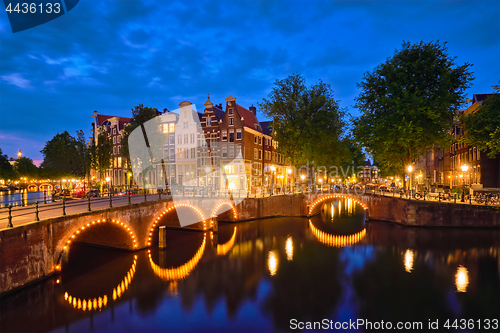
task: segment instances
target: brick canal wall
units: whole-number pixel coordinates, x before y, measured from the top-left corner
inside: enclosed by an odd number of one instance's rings
[[[131,250],[147,247],[149,233],[153,222],[163,211],[172,206],[172,202],[162,201],[137,204],[68,216],[63,216],[6,229],[0,230],[0,294],[6,293],[50,275],[56,272],[65,245],[72,235],[80,235],[85,243]],[[412,201],[399,198],[366,195],[356,198],[368,207],[369,220],[387,221],[412,226],[437,227],[500,227],[500,209],[491,207],[422,201]],[[237,221],[260,219],[279,216],[307,216],[308,208],[325,195],[309,195],[279,196],[261,198],[248,198],[236,206]],[[199,207],[204,205],[213,206],[215,202],[195,198],[183,200],[188,204]],[[125,224],[91,224],[98,220],[118,220]],[[168,218],[159,224],[163,225],[178,225],[177,221]],[[231,219],[229,213],[219,215],[221,221]],[[190,228],[201,228],[201,223]],[[135,236],[132,240],[130,232]]]

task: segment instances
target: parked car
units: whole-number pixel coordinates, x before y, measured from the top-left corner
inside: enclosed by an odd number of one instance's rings
[[[89,197],[99,197],[100,195],[100,191],[96,189],[94,189],[87,192],[86,196]]]

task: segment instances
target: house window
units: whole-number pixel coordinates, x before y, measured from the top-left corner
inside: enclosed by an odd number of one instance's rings
[[[234,111],[233,113],[233,108],[230,108],[229,111],[229,115],[233,115]]]
[[[113,134],[116,134],[116,128],[113,128]]]
[[[176,144],[175,143],[175,137],[172,133],[169,137],[169,143],[172,145]]]
[[[234,158],[234,148],[232,145],[229,150],[229,158]]]
[[[113,154],[116,154],[116,147],[113,147]]]
[[[258,149],[254,148],[254,159],[257,159],[258,157]]]
[[[234,131],[230,131],[229,134],[229,142],[234,142]]]
[[[117,149],[117,154],[120,154],[120,150],[121,146],[118,146]]]
[[[184,134],[184,143],[187,144],[188,142],[188,134]]]
[[[254,136],[254,143],[257,144],[257,136]]]
[[[177,151],[177,157],[178,159],[182,159],[182,148],[178,148]]]
[[[116,144],[116,137],[113,137],[113,144]]]
[[[184,129],[188,129],[188,122],[183,122],[183,127]]]
[[[196,152],[195,148],[191,148],[191,159],[195,159],[196,158],[195,153]]]
[[[222,131],[222,141],[227,141],[227,131]]]
[[[224,144],[222,154],[222,158],[227,158],[227,146],[225,145]]]
[[[174,148],[170,148],[170,160],[174,160],[175,158],[175,150]]]
[[[259,150],[258,156],[259,160],[262,159],[262,150]]]
[[[168,133],[168,128],[169,124],[163,124],[163,133]]]
[[[175,131],[175,125],[174,123],[170,123],[169,126],[169,132],[172,133]]]
[[[233,117],[229,117],[229,125],[234,125],[234,118]]]
[[[120,157],[118,157],[118,167],[120,167],[121,169],[122,165],[122,158]]]
[[[236,138],[237,140],[241,140],[242,136],[242,132],[241,129],[238,129],[236,133]]]
[[[121,141],[121,136],[118,136],[117,139],[117,143],[120,143]]]
[[[211,122],[211,118],[212,117],[208,116],[206,118],[206,126],[211,126],[212,125]]]
[[[182,144],[182,135],[178,135],[177,145],[178,144]]]
[[[193,144],[194,143],[194,139],[195,137],[193,133],[191,134],[190,135],[190,143]]]

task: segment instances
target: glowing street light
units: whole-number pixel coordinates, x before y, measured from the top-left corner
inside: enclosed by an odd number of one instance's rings
[[[412,174],[411,174],[413,170],[413,168],[410,164],[407,169],[409,174],[409,191],[412,191]],[[410,193],[410,198],[412,197],[412,193]]]
[[[461,166],[461,169],[463,173],[463,180],[462,193],[461,202],[465,202],[465,198],[464,200],[465,194],[465,173],[466,173],[468,169],[468,165],[465,164]],[[462,178],[462,175],[461,176]]]

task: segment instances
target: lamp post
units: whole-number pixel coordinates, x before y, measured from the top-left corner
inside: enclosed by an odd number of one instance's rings
[[[410,166],[408,166],[409,180],[409,185],[410,199],[412,196],[412,173],[411,175],[413,168],[410,164]]]
[[[463,172],[463,182],[462,191],[461,202],[465,202],[465,198],[464,200],[465,194],[465,176],[468,169],[468,165],[465,164],[461,166],[461,168]]]
[[[274,189],[274,173],[276,169],[274,165],[273,165],[270,167],[271,171],[271,195],[273,195]]]
[[[108,192],[109,196],[111,196],[110,185],[109,186],[111,178],[109,176],[105,178],[105,179],[107,183]]]
[[[288,178],[288,182],[287,180],[289,187],[290,190],[289,191],[291,192],[292,179],[291,178],[292,170],[291,168],[287,168]]]

